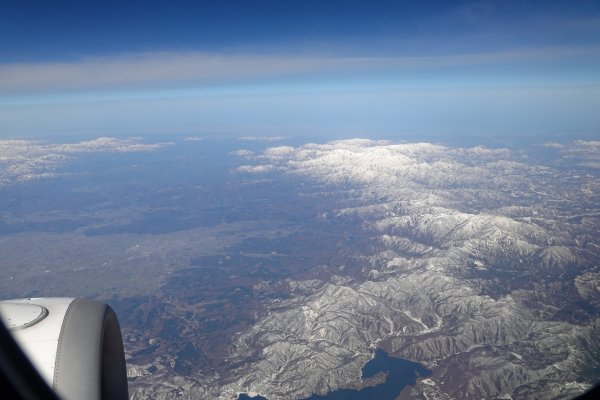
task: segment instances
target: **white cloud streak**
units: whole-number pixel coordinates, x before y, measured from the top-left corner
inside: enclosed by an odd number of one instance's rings
[[[243,165],[235,169],[238,172],[244,173],[259,174],[266,173],[272,171],[275,167],[272,165],[255,165],[257,166],[249,165]]]
[[[229,153],[230,155],[240,157],[249,157],[253,155],[254,153],[254,152],[249,150],[243,149],[238,149],[240,150],[236,150]]]
[[[239,137],[238,140],[245,141],[271,142],[280,141],[287,139],[288,139],[288,137],[280,136],[242,136],[244,137]]]
[[[95,88],[117,88],[190,82],[202,83],[235,80],[244,80],[280,76],[294,76],[319,73],[373,70],[423,68],[511,62],[524,62],[581,56],[600,56],[600,48],[593,47],[583,48],[570,48],[528,49],[494,53],[409,57],[348,57],[325,55],[270,55],[236,54],[232,55],[189,52],[144,53],[122,56],[95,58],[85,58],[71,62],[15,63],[0,64],[0,93],[32,93],[37,91],[76,90]]]

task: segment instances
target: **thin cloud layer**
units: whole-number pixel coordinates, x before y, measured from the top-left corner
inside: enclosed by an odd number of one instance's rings
[[[190,142],[199,142],[204,140],[204,138],[203,137],[189,136],[191,137],[187,137],[183,140]]]
[[[257,166],[249,165],[244,165],[240,166],[235,169],[237,172],[246,173],[260,174],[272,171],[275,167],[272,165],[255,165]]]
[[[251,151],[244,149],[240,149],[230,152],[229,154],[233,156],[244,157],[249,157],[253,155],[255,153]]]
[[[240,54],[218,54],[191,52],[144,53],[110,57],[86,58],[70,62],[0,63],[0,92],[9,93],[106,88],[135,87],[168,83],[189,82],[210,83],[214,82],[312,74],[391,70],[398,71],[412,69],[506,63],[535,62],[576,57],[600,57],[600,49],[593,47],[526,49],[492,53],[483,53],[428,56],[365,56],[357,57],[332,55]]]
[[[238,140],[245,141],[271,142],[280,141],[287,139],[287,137],[281,136],[242,136],[244,137],[239,137]]]

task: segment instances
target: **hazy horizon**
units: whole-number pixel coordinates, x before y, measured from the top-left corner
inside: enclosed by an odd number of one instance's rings
[[[230,2],[185,2],[176,6],[130,2],[83,5],[68,0],[57,4],[12,3],[0,17],[0,33],[4,39],[0,47],[0,137],[95,135],[178,134],[333,135],[377,137],[402,133],[457,136],[552,135],[598,137],[600,92],[600,10],[598,2],[490,2],[486,1],[430,2],[424,5],[385,1],[366,4],[359,2],[291,2],[260,1],[249,4]]]

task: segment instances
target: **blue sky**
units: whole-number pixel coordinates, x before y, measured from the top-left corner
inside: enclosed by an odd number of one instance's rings
[[[507,135],[533,135],[600,136],[600,4],[596,1],[442,1],[420,2],[384,1],[169,1],[114,1],[92,2],[23,0],[1,5],[0,28],[0,137],[22,137],[64,135],[232,134],[387,136],[397,134],[502,136]]]

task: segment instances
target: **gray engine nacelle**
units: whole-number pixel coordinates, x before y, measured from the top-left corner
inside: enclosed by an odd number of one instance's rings
[[[83,298],[31,298],[0,302],[0,316],[15,340],[49,386],[64,400],[77,400],[81,399],[98,400],[112,399],[119,400],[128,400],[126,368],[122,338],[116,314],[108,305]]]

